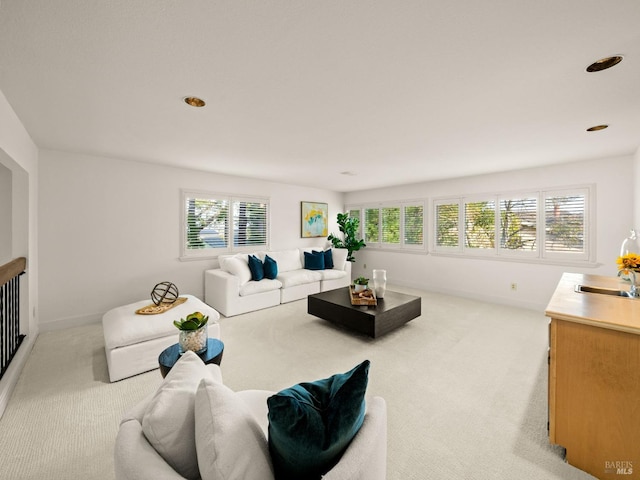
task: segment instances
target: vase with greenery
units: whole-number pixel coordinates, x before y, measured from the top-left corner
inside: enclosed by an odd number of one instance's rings
[[[351,217],[346,213],[337,213],[337,222],[339,226],[339,229],[343,234],[344,239],[334,235],[333,233],[328,236],[328,239],[334,248],[344,248],[348,250],[347,260],[351,262],[356,262],[353,253],[367,246],[366,245],[363,239],[358,239],[357,236],[359,225],[359,219],[355,217]]]
[[[182,354],[189,350],[199,353],[204,352],[207,348],[207,324],[209,317],[204,315],[200,312],[195,312],[186,316],[186,319],[181,319],[172,323],[179,329],[179,353]]]

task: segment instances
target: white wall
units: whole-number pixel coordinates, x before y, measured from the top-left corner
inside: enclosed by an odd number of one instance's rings
[[[48,150],[41,150],[40,215],[40,328],[44,330],[99,320],[107,309],[140,300],[149,299],[153,286],[162,281],[171,281],[177,285],[181,293],[189,293],[203,299],[203,270],[218,266],[214,260],[180,261],[180,189],[187,189],[262,196],[270,197],[271,250],[290,247],[324,245],[326,238],[304,239],[300,238],[300,201],[324,202],[329,204],[330,230],[338,231],[334,218],[343,205],[343,195],[329,190],[307,188],[110,158],[95,157]]]
[[[633,206],[634,214],[634,227],[640,235],[640,148],[639,146],[635,153],[633,166],[634,190]]]
[[[573,163],[564,165],[441,181],[429,182],[399,187],[349,193],[345,195],[345,205],[379,201],[424,198],[430,201],[435,197],[500,192],[547,187],[592,184],[596,185],[596,266],[585,268],[492,260],[383,252],[365,248],[356,254],[353,275],[371,276],[372,268],[383,268],[387,270],[388,282],[490,301],[540,310],[544,310],[561,274],[567,271],[615,276],[617,272],[615,263],[621,243],[634,225],[634,179],[632,174],[635,159],[630,156]],[[429,220],[426,236],[431,236],[431,206],[429,206]],[[510,287],[513,281],[519,288],[514,292]]]
[[[8,160],[6,154],[0,150],[0,157],[4,158],[0,161],[0,265],[3,265],[12,259],[12,230],[11,226],[12,222],[12,171],[3,165],[3,161],[7,164]]]
[[[0,382],[0,414],[4,412],[8,399],[38,334],[37,315],[38,284],[37,217],[38,173],[38,150],[31,138],[2,93],[0,91],[0,163],[11,172],[11,202],[12,206],[11,237],[11,250],[10,257],[14,258],[23,256],[27,258],[27,273],[20,278],[21,296],[20,300],[21,322],[21,332],[27,335],[7,371]]]

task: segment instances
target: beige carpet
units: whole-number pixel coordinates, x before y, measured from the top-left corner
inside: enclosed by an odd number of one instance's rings
[[[307,314],[305,300],[220,321],[225,349],[222,366],[226,384],[235,389],[251,388],[280,389],[301,381],[313,380],[350,369],[365,358],[371,360],[369,395],[382,395],[388,403],[389,423],[388,479],[532,479],[589,479],[594,478],[564,463],[561,449],[547,444],[547,320],[542,313],[400,288],[396,290],[422,295],[422,316],[390,334],[375,340],[349,333]],[[113,479],[113,444],[122,412],[155,389],[162,380],[157,370],[109,384],[100,324],[91,325],[40,335],[0,424],[0,479]]]

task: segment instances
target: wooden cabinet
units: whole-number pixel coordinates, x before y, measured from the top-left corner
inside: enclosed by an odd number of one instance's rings
[[[575,284],[588,284],[612,287],[612,280],[607,277],[571,274],[565,274],[545,313],[550,317],[549,382],[549,442],[564,446],[568,463],[600,479],[640,478],[640,327],[640,300],[574,292]],[[613,288],[620,288],[615,278]]]

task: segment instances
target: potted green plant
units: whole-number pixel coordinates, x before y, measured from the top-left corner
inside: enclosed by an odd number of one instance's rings
[[[366,245],[363,239],[358,239],[357,235],[359,227],[359,219],[356,217],[351,217],[346,213],[337,213],[337,222],[339,226],[339,230],[343,233],[344,239],[336,236],[333,233],[328,236],[328,239],[334,248],[343,248],[347,249],[347,260],[351,262],[355,262],[354,252],[366,247]]]
[[[188,315],[185,319],[181,319],[172,323],[179,329],[179,349],[180,355],[189,350],[200,353],[205,351],[207,347],[207,325],[209,317],[204,315],[200,312],[195,312]]]
[[[362,276],[360,276],[354,280],[354,291],[357,293],[366,290],[368,287],[369,279]]]

